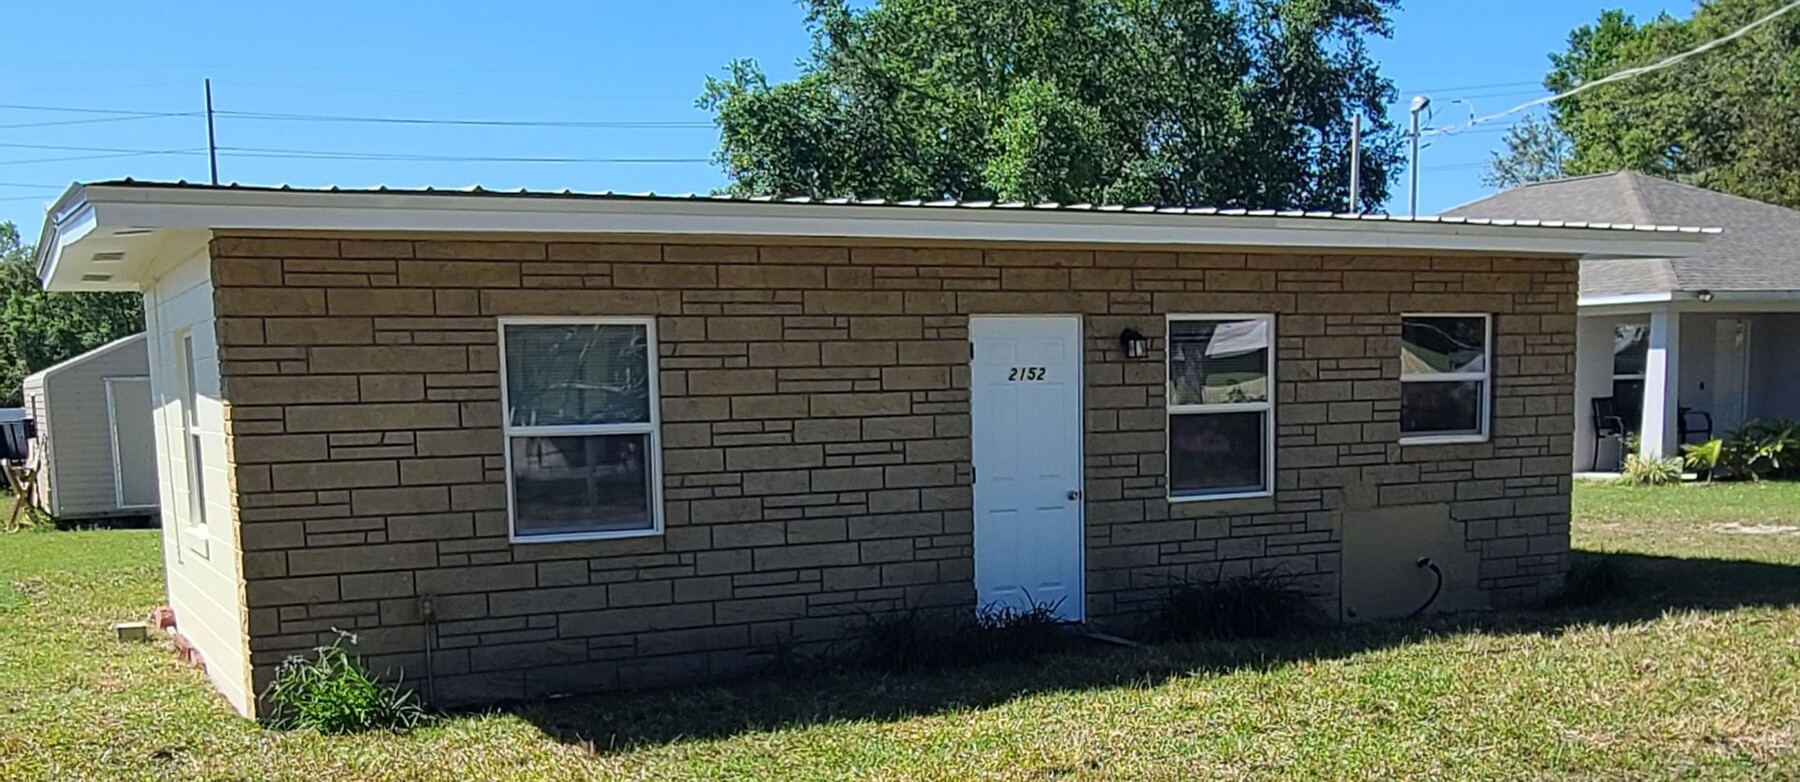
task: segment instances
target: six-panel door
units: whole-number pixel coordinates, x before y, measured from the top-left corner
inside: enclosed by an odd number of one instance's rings
[[[1028,317],[977,316],[970,318],[973,464],[975,469],[974,555],[977,596],[982,607],[1052,605],[1060,619],[1079,622],[1084,616],[1082,509],[1081,320],[1076,316]]]

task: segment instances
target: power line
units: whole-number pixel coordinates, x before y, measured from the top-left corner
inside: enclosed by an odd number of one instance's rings
[[[452,119],[339,115],[320,115],[289,113],[252,112],[220,110],[215,113],[218,117],[256,120],[429,125],[504,127],[540,127],[610,129],[687,129],[714,128],[713,123],[690,121],[564,121],[530,120]]]
[[[219,154],[234,157],[293,159],[432,162],[508,163],[611,164],[701,164],[711,162],[709,158],[638,158],[532,157],[432,155],[370,152],[261,148],[220,146]]]
[[[59,190],[64,189],[65,185],[55,185],[31,183],[0,182],[0,187],[24,188],[29,189],[46,189]]]
[[[1668,68],[1689,58],[1718,47],[1737,39],[1787,13],[1800,7],[1800,0],[1796,0],[1771,12],[1728,34],[1653,63],[1622,70],[1601,78],[1589,81],[1563,92],[1532,100],[1501,112],[1470,119],[1468,127],[1499,119],[1541,105],[1568,98],[1597,87]],[[1451,132],[1445,128],[1439,132]]]
[[[164,112],[98,108],[8,104],[0,104],[0,109],[27,111],[34,111],[122,115],[145,117],[176,116],[182,112]]]
[[[200,112],[172,112],[152,115],[136,115],[49,121],[0,125],[0,130],[11,129],[44,127],[145,120],[172,117],[190,117],[199,116]]]
[[[131,151],[125,152],[53,157],[20,160],[0,161],[0,166],[63,162],[161,155],[185,155],[202,154],[204,150],[185,149],[187,150]]]
[[[1465,91],[1496,89],[1531,86],[1542,87],[1541,83],[1536,81],[1521,81],[1517,82],[1508,82],[1431,88],[1423,89],[1408,89],[1401,92],[1420,93],[1431,93],[1435,92],[1450,93]]]
[[[105,147],[54,145],[14,143],[0,143],[0,148],[28,149],[43,150],[111,153],[150,154],[162,154],[154,150]]]

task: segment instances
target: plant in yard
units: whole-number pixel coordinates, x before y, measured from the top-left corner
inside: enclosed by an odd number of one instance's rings
[[[1581,556],[1573,563],[1561,590],[1547,602],[1549,607],[1573,608],[1594,606],[1619,598],[1627,591],[1628,583],[1624,570],[1617,557],[1602,554]]]
[[[1683,460],[1678,457],[1656,458],[1646,458],[1633,453],[1625,459],[1621,476],[1619,482],[1632,485],[1649,486],[1658,486],[1679,483],[1682,478]]]
[[[1725,448],[1724,441],[1719,438],[1714,438],[1703,443],[1682,445],[1685,465],[1708,482],[1712,481],[1723,457]]]
[[[1065,648],[1071,637],[1057,614],[1061,601],[1049,604],[1033,603],[1023,609],[1008,605],[991,605],[979,611],[975,626],[967,631],[965,657],[978,661],[1017,660]]]
[[[1734,477],[1753,480],[1800,477],[1800,423],[1789,419],[1757,419],[1747,422],[1728,433],[1723,442],[1720,463],[1730,471]]]
[[[865,615],[865,623],[853,632],[853,645],[847,661],[871,669],[890,672],[905,672],[999,661],[1015,661],[1067,647],[1071,638],[1057,614],[1059,603],[1033,603],[1023,608],[996,604],[982,608],[972,620],[943,612],[928,612],[915,607]]]
[[[1272,573],[1264,573],[1211,582],[1182,582],[1173,587],[1145,629],[1150,640],[1182,641],[1203,638],[1224,640],[1274,637],[1301,629],[1310,623],[1314,611],[1310,595],[1296,586],[1293,578]]]
[[[275,706],[276,715],[272,722],[275,727],[285,729],[313,729],[324,734],[339,734],[378,730],[410,730],[424,721],[426,715],[414,692],[378,681],[341,644],[345,639],[355,644],[355,635],[337,630],[339,637],[330,644],[317,648],[315,658],[292,656],[282,663],[266,696]]]

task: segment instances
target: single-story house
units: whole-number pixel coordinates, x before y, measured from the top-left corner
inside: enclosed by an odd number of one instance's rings
[[[153,441],[146,337],[141,333],[114,341],[23,378],[22,397],[37,434],[30,442],[37,466],[34,503],[59,521],[134,516],[155,516],[158,512],[156,452]]]
[[[1639,433],[1642,452],[1649,456],[1678,455],[1680,444],[1723,435],[1752,418],[1800,417],[1800,363],[1781,346],[1780,334],[1800,332],[1800,211],[1633,172],[1621,172],[1525,185],[1448,211],[1445,215],[1465,218],[1566,219],[1598,223],[1707,225],[1725,229],[1698,253],[1682,257],[1609,260],[1582,265],[1579,307],[1575,470],[1612,469],[1621,457],[1599,436],[1610,428]]]
[[[230,702],[248,715],[282,659],[352,630],[369,665],[426,686],[443,705],[675,682],[759,670],[770,646],[830,641],[884,608],[1049,604],[1066,621],[1126,627],[1178,583],[1267,571],[1289,574],[1343,619],[1534,603],[1560,587],[1568,564],[1577,266],[1584,258],[1672,257],[1701,248],[1703,230],[1206,210],[971,203],[830,202],[474,191],[321,190],[124,182],[72,186],[51,211],[40,248],[41,277],[52,290],[141,290],[146,299],[170,597],[178,625]],[[1439,594],[1421,556],[1444,573]]]

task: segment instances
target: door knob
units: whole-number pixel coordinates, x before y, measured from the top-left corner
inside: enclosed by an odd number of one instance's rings
[[[1066,496],[1069,501],[1076,501],[1080,499],[1082,494],[1080,490],[1069,490]]]

